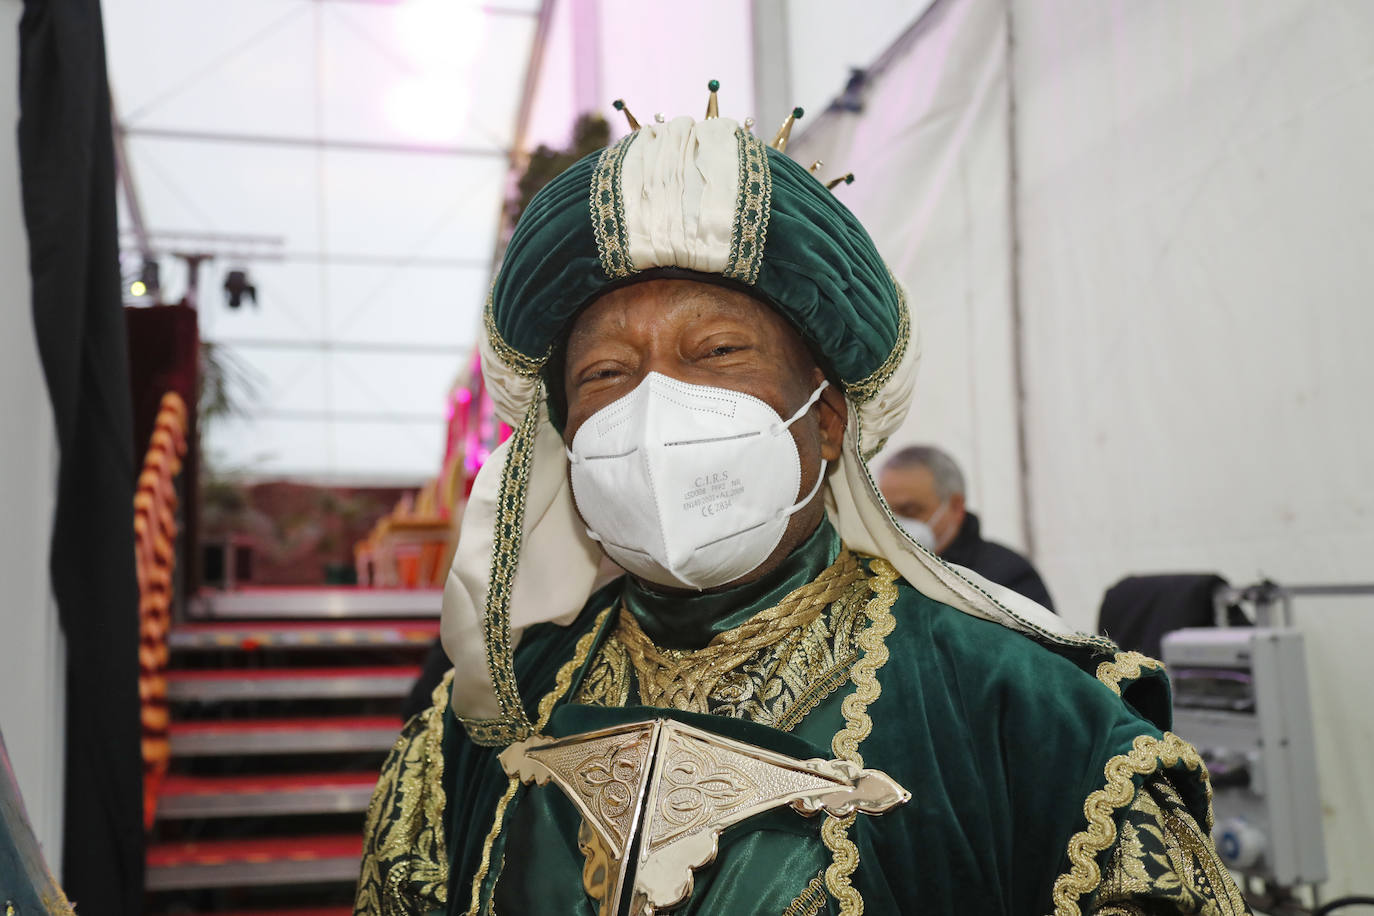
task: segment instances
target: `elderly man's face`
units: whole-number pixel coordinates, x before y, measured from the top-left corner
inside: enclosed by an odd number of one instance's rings
[[[954,493],[948,499],[942,501],[932,471],[923,465],[911,465],[904,467],[885,467],[878,476],[879,488],[895,515],[926,522],[930,526],[936,538],[934,552],[941,553],[954,541],[966,515],[964,494]]]
[[[825,378],[799,336],[779,314],[744,293],[711,284],[682,279],[658,279],[614,290],[597,300],[578,317],[569,336],[563,375],[568,407],[564,441],[570,444],[583,422],[599,410],[633,391],[651,371],[693,384],[721,387],[747,393],[769,404],[783,419],[791,416]],[[838,460],[847,413],[842,392],[827,386],[816,406],[790,427],[801,458],[802,474],[799,499],[815,485],[822,457],[831,462]],[[813,531],[825,510],[819,497],[794,515],[774,555],[745,580],[764,575]]]

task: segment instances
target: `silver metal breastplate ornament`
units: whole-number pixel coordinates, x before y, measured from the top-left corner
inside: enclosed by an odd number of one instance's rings
[[[633,858],[633,886],[629,888],[631,916],[650,916],[691,897],[694,871],[714,861],[723,829],[755,815],[786,804],[808,816],[822,812],[840,818],[857,811],[876,816],[910,800],[910,793],[880,770],[862,768],[848,760],[796,759],[667,719],[653,719],[557,739],[538,735],[510,746],[498,756],[507,775],[538,786],[553,782],[582,814],[584,824],[578,842],[587,859],[583,885],[603,916],[618,914]]]

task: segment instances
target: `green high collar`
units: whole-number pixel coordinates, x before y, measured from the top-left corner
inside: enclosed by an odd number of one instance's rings
[[[841,549],[840,537],[828,519],[823,518],[817,529],[772,572],[757,580],[718,590],[684,595],[659,592],[651,585],[627,576],[622,594],[623,604],[636,619],[646,635],[660,648],[690,650],[703,648],[718,634],[738,626],[757,613],[775,605],[791,592],[813,580],[836,560]]]

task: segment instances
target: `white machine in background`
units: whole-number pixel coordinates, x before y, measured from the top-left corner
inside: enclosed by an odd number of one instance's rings
[[[1179,629],[1164,636],[1162,653],[1173,684],[1174,731],[1197,747],[1208,766],[1214,791],[1215,844],[1228,867],[1271,884],[1290,887],[1321,882],[1327,876],[1312,722],[1302,633],[1287,626]]]

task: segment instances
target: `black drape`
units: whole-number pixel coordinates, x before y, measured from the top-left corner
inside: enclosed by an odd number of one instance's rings
[[[62,881],[67,892],[85,916],[140,913],[143,881],[142,782],[139,738],[137,589],[133,560],[133,498],[135,474],[126,343],[119,274],[114,161],[102,23],[98,0],[27,0],[20,25],[20,101],[19,148],[37,340],[56,423],[60,460],[50,567],[54,594],[67,641],[66,795]]]

